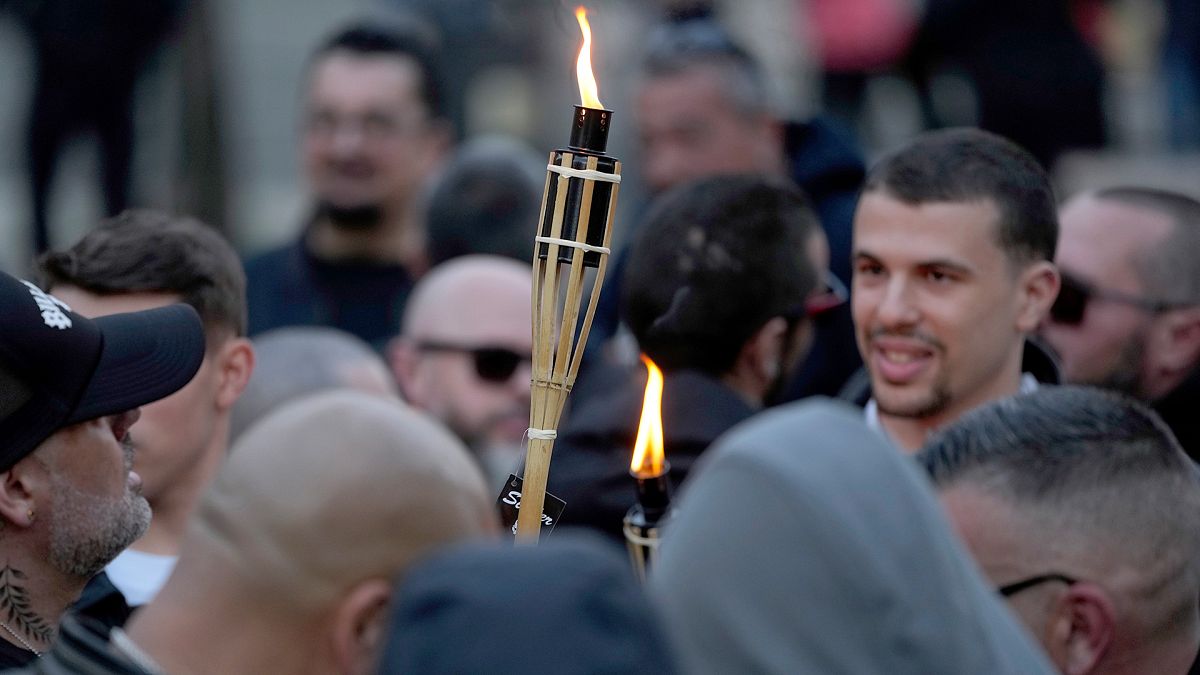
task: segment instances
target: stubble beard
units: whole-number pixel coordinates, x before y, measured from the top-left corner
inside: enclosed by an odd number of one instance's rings
[[[54,481],[55,492],[50,527],[50,564],[61,573],[81,578],[90,578],[99,572],[119,554],[147,531],[151,518],[151,509],[146,499],[138,492],[127,488],[120,499],[112,499],[85,493],[66,481],[56,477]]]

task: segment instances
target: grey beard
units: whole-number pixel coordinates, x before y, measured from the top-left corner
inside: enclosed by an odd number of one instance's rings
[[[89,578],[98,573],[121,552],[144,534],[150,524],[151,510],[146,498],[127,489],[122,499],[113,500],[86,494],[64,481],[55,481],[54,511],[51,517],[51,539],[50,562],[60,572],[82,578]]]

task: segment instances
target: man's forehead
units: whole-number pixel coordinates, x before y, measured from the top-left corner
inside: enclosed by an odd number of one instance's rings
[[[418,63],[411,57],[402,54],[380,53],[361,54],[338,49],[322,57],[313,64],[309,80],[308,93],[310,99],[325,99],[332,96],[342,96],[354,93],[372,93],[380,97],[416,97],[417,89],[422,77]]]
[[[1114,265],[1130,265],[1138,255],[1168,236],[1173,226],[1172,220],[1168,215],[1143,206],[1125,203],[1120,201],[1086,195],[1069,200],[1060,211],[1061,236],[1059,250],[1059,259],[1083,264],[1090,263],[1106,267]]]
[[[991,252],[1005,255],[999,243],[1000,212],[994,201],[987,199],[967,201],[932,201],[909,203],[882,192],[868,192],[863,194],[854,218],[855,253],[870,253],[877,256],[885,252],[901,254],[916,261],[970,254],[975,257]]]

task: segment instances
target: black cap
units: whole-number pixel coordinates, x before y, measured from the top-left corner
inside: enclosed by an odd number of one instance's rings
[[[201,321],[193,308],[180,304],[149,310],[88,319],[70,310],[67,305],[30,283],[0,272],[0,470],[8,469],[58,430],[75,423],[131,410],[169,395],[187,384],[198,370],[205,353],[205,336]]]

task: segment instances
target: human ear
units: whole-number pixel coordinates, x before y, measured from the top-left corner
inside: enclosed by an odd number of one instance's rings
[[[335,658],[339,673],[350,675],[374,673],[382,653],[388,632],[387,619],[393,585],[381,579],[369,579],[354,586],[338,605],[333,616],[332,635]]]
[[[1019,290],[1016,327],[1019,332],[1029,333],[1035,330],[1043,321],[1057,297],[1061,284],[1061,279],[1055,264],[1042,260],[1027,266],[1018,279]]]
[[[232,407],[245,389],[253,372],[255,361],[255,353],[251,342],[247,338],[239,337],[228,340],[220,350],[218,360],[218,388],[216,401],[219,408],[224,410]]]
[[[1061,660],[1059,665],[1064,675],[1084,675],[1093,672],[1114,640],[1115,618],[1115,608],[1105,592],[1093,583],[1078,582],[1071,585],[1056,604],[1056,615],[1060,617],[1060,635],[1057,641],[1059,649],[1054,649]]]
[[[39,491],[38,487],[44,482],[45,472],[39,460],[30,455],[23,458],[7,470],[0,474],[0,516],[3,520],[3,526],[11,525],[20,528],[28,528],[34,523],[36,516],[36,500],[34,495]]]

